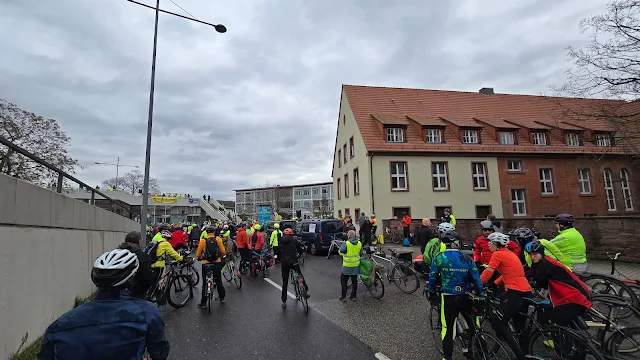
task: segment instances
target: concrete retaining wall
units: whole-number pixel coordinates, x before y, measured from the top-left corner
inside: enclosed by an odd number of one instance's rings
[[[0,173],[0,272],[0,325],[0,356],[6,358],[17,349],[23,336],[28,333],[29,342],[41,336],[51,322],[73,307],[75,296],[89,296],[95,289],[90,278],[90,270],[96,258],[104,252],[116,248],[123,240],[126,232],[139,230],[139,224],[121,216]]]

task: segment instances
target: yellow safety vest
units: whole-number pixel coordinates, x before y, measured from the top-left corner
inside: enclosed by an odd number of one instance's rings
[[[343,258],[343,267],[359,267],[360,263],[360,254],[362,246],[360,241],[355,245],[348,241],[347,240],[346,245],[347,250],[346,254],[341,254]]]

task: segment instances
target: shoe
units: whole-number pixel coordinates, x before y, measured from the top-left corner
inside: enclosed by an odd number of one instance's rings
[[[346,297],[341,297],[338,299],[342,302],[346,302]]]
[[[220,301],[221,304],[225,303],[225,299],[223,298],[221,298]]]
[[[200,303],[196,306],[201,309],[205,309],[207,308],[207,304],[205,303]]]
[[[349,299],[352,301],[356,301],[358,299],[355,297],[350,297]]]
[[[286,306],[286,301],[283,301],[281,306],[282,306],[283,309],[286,309],[287,305]]]

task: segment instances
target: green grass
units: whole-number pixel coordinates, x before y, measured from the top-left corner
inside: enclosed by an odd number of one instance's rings
[[[27,345],[28,337],[28,333],[22,337],[20,346],[16,352],[9,356],[9,360],[37,360],[37,355],[40,350],[40,346],[42,338],[41,336],[32,342]],[[94,293],[87,297],[81,297],[77,296],[75,297],[73,309],[87,302],[91,301],[95,297],[97,293]]]

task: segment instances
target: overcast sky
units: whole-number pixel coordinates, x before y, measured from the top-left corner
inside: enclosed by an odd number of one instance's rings
[[[173,0],[200,20],[227,25],[228,33],[219,34],[211,27],[164,14],[160,15],[151,169],[163,191],[211,195],[219,199],[235,199],[234,189],[270,183],[286,184],[331,181],[331,167],[339,105],[341,84],[370,85],[472,91],[491,86],[499,93],[547,94],[549,85],[562,84],[567,67],[565,47],[584,44],[588,36],[579,32],[580,19],[606,11],[603,0],[505,0],[501,1],[365,0]],[[115,175],[115,168],[92,164],[120,159],[142,169],[144,164],[154,11],[123,0],[0,0],[0,97],[23,108],[57,120],[71,139],[70,153],[85,167],[77,171],[80,179],[92,185]],[[161,0],[161,8],[182,14],[182,10],[169,0]],[[154,6],[154,0],[139,0]]]

